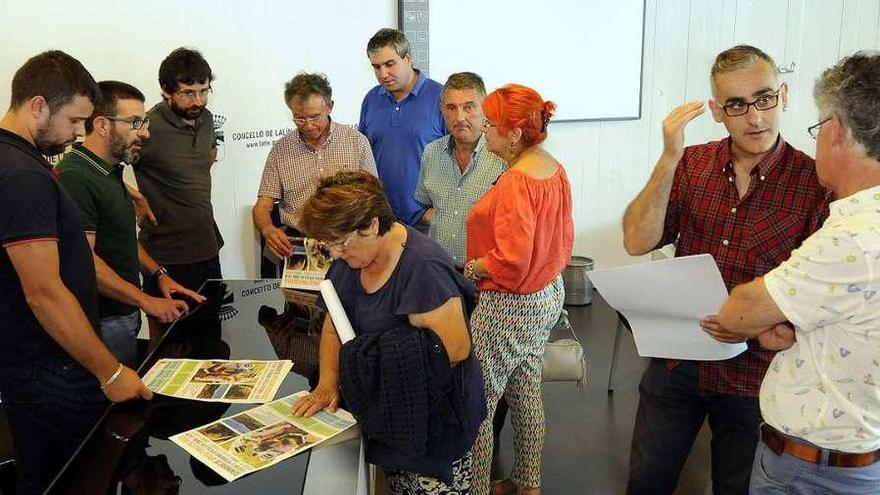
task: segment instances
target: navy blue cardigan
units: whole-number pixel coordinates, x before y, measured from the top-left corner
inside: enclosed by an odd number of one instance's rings
[[[347,408],[357,419],[366,442],[366,460],[377,465],[431,476],[448,482],[452,482],[452,462],[462,457],[470,450],[479,428],[487,413],[480,365],[473,354],[454,367],[450,366],[446,351],[439,337],[431,330],[405,325],[385,332],[361,335],[343,345],[340,352],[340,389]]]

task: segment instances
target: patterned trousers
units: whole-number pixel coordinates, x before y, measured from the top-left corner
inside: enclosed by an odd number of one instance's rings
[[[469,495],[471,483],[471,457],[469,453],[453,462],[453,481],[451,486],[440,479],[407,471],[402,471],[385,468],[386,482],[389,489],[396,495]]]
[[[564,296],[561,274],[540,291],[530,294],[517,294],[489,291],[481,291],[479,302],[472,316],[473,349],[482,366],[488,413],[487,418],[481,425],[477,438],[471,451],[473,463],[472,494],[487,495],[490,490],[490,473],[493,442],[492,421],[498,400],[503,396],[508,403],[514,436],[514,466],[510,479],[522,486],[539,487],[541,480],[541,460],[544,432],[544,414],[541,391],[541,378],[544,349],[551,330],[561,314]]]

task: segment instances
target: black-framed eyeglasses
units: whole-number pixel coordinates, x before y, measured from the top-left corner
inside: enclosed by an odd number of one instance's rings
[[[176,93],[185,99],[189,101],[194,101],[197,95],[203,101],[207,99],[210,94],[212,94],[213,90],[211,87],[200,90],[194,90],[190,89],[177,91]]]
[[[753,106],[760,111],[765,111],[774,108],[778,105],[780,90],[778,89],[774,92],[761,95],[751,102],[737,101],[723,105],[722,107],[726,115],[730,117],[742,116],[749,112],[749,107]]]
[[[818,136],[819,128],[825,123],[831,120],[833,116],[830,116],[807,128],[808,133],[812,139],[816,140]]]
[[[132,129],[137,130],[149,128],[150,122],[149,118],[133,117],[124,118],[116,117],[105,116],[106,119],[111,121],[118,122],[123,122],[127,123],[131,125]]]

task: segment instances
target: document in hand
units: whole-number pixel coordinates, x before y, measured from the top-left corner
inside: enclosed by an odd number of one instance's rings
[[[702,330],[699,323],[702,318],[718,312],[728,293],[714,258],[708,254],[674,258],[616,268],[590,271],[588,275],[593,284],[607,302],[626,317],[632,329],[635,342],[640,356],[690,360],[722,360],[735,357],[747,349],[746,343],[728,344],[718,342]]]

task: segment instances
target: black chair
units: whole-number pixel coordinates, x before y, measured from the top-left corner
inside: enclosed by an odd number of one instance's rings
[[[632,330],[630,325],[626,318],[617,310],[617,315],[618,321],[615,333],[615,337],[612,351],[612,355],[607,387],[608,394],[612,394],[614,390],[613,387],[613,380],[616,373],[620,341],[622,331],[625,330],[632,334]]]
[[[261,278],[281,278],[283,267],[283,260],[279,260],[274,254],[267,250],[265,241],[258,231],[260,238],[261,255],[260,262],[260,274]],[[280,217],[279,202],[275,201],[270,216],[272,223],[277,227],[282,227],[282,223]]]

